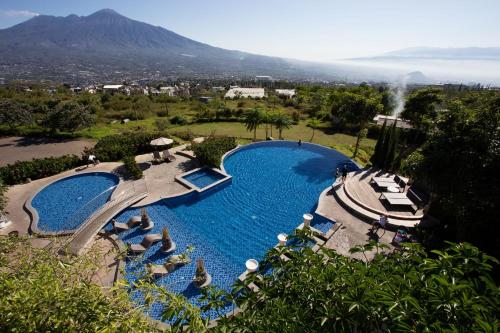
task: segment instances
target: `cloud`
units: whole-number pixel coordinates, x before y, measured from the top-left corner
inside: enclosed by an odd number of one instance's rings
[[[26,10],[6,10],[4,11],[0,11],[0,15],[8,17],[31,17],[41,15],[38,13]]]

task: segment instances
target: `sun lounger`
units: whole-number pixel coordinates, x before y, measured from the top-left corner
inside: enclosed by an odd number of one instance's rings
[[[381,199],[383,195],[384,198],[399,199],[409,199],[406,193],[398,193],[386,192],[382,192],[380,197]]]
[[[400,197],[390,195],[392,194],[405,194],[403,193],[382,193],[381,197],[379,198],[384,199],[392,206],[405,206],[410,207],[413,211],[414,215],[415,214],[418,208],[416,206],[413,201],[412,201],[407,197]]]
[[[176,160],[176,157],[173,155],[167,150],[166,150],[162,152],[163,158],[164,160],[168,162],[172,162]]]
[[[116,220],[112,220],[113,229],[117,232],[119,232],[131,229],[137,226],[141,223],[141,216],[134,216],[129,219],[127,223],[124,223],[116,222]]]
[[[397,187],[399,188],[400,187],[399,184],[393,181],[385,180],[387,181],[375,180],[372,182],[374,183],[380,188]]]
[[[376,181],[386,182],[387,181],[394,181],[394,176],[387,176],[385,177],[372,177],[371,181],[375,182]]]
[[[136,254],[145,252],[148,249],[155,243],[161,241],[162,237],[160,234],[149,234],[144,237],[144,238],[140,244],[130,244],[129,248],[130,252]]]

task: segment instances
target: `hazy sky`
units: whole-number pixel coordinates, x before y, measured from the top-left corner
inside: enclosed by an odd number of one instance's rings
[[[91,0],[79,1],[57,0],[0,0],[0,28],[6,28],[39,14],[65,16],[73,13],[83,17],[103,8],[111,8],[128,17],[163,27],[190,38],[216,46],[261,54],[317,61],[329,61],[342,58],[377,55],[385,52],[408,47],[423,46],[439,47],[500,46],[500,0],[304,0],[179,0],[175,1],[165,0]]]

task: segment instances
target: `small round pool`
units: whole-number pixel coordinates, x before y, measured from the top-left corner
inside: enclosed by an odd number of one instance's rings
[[[119,178],[113,174],[102,172],[94,172],[77,175],[64,178],[50,184],[41,189],[31,200],[31,205],[36,211],[38,215],[38,222],[35,216],[34,229],[39,232],[56,233],[70,231],[77,229],[85,219],[89,217],[95,210],[108,201],[114,189],[114,186],[118,184]]]

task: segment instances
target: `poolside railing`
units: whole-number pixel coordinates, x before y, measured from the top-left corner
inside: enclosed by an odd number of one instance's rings
[[[118,212],[141,199],[147,195],[147,188],[146,183],[143,179],[129,183],[129,188],[123,190],[118,194],[113,196],[111,200],[107,202],[99,208],[95,209],[91,215],[87,217],[85,221],[74,234],[69,237],[65,243],[65,246],[70,245],[73,253],[78,254],[80,251],[97,232]]]
[[[113,192],[117,187],[116,185],[102,192],[90,200],[67,219],[64,224],[67,231],[76,229],[95,212],[102,206],[106,203],[111,196]]]

